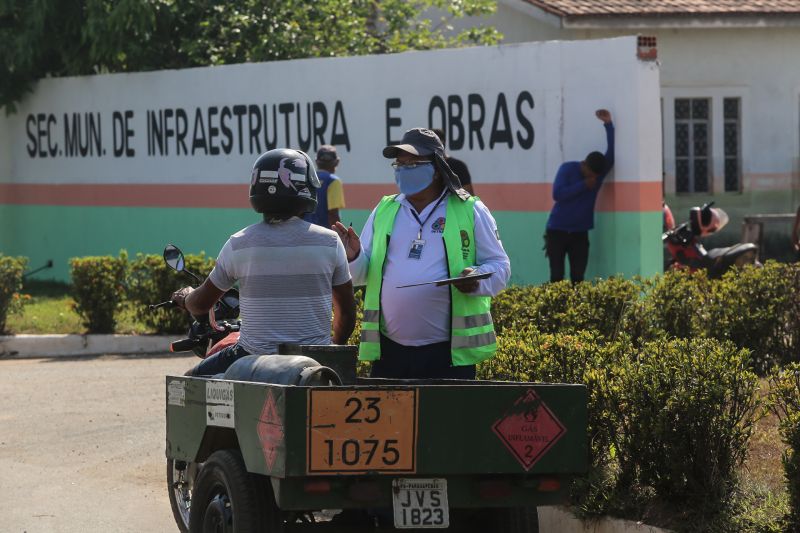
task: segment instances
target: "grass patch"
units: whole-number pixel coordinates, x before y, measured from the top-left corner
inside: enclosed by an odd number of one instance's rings
[[[70,293],[70,286],[64,283],[52,281],[36,281],[24,284],[23,293],[32,296],[21,313],[8,315],[6,330],[14,334],[82,334],[87,332],[74,308],[74,301]],[[122,334],[144,334],[153,333],[153,329],[136,320],[133,309],[126,307],[118,317],[115,333]]]

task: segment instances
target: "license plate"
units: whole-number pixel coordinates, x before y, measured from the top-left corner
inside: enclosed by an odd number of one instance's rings
[[[449,524],[449,510],[447,498],[447,484],[446,479],[406,479],[393,479],[393,499],[394,521],[395,528],[447,528]]]

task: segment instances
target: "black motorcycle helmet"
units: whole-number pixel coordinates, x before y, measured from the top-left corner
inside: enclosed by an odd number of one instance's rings
[[[255,162],[252,171],[249,195],[250,202],[255,211],[269,217],[280,218],[313,212],[317,205],[317,191],[321,186],[313,162],[303,151],[284,148],[277,148],[261,154]]]

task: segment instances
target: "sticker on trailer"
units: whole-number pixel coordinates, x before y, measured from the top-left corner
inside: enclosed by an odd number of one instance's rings
[[[533,389],[528,389],[524,395],[517,399],[512,407],[493,426],[493,430],[506,447],[523,467],[527,471],[547,453],[566,432],[566,429],[549,408],[539,397]]]
[[[284,445],[284,425],[279,413],[272,389],[268,389],[267,396],[257,423],[257,432],[261,446],[268,472],[272,472],[279,449]]]
[[[402,473],[415,473],[416,469],[418,394],[416,389],[346,390],[330,390],[310,388],[308,393],[307,444],[307,473],[314,474]]]
[[[175,380],[168,383],[168,405],[173,405],[183,407],[185,407],[185,382],[180,380]]]
[[[213,381],[206,381],[206,399],[207,425],[234,428],[234,384],[231,382]]]

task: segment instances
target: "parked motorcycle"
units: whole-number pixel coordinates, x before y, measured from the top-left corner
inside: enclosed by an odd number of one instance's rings
[[[209,312],[207,316],[194,317],[188,331],[187,338],[172,342],[170,346],[170,352],[184,352],[191,351],[201,358],[205,358],[216,353],[238,341],[241,322],[239,318],[239,291],[231,287],[222,297]],[[187,274],[199,285],[203,281],[200,277],[185,268],[185,260],[182,251],[176,246],[169,244],[164,249],[163,256],[165,263],[175,271]],[[149,306],[151,310],[174,307],[175,303],[171,300]]]
[[[688,268],[692,271],[706,269],[710,278],[719,278],[733,266],[742,266],[748,264],[757,264],[757,257],[758,247],[752,243],[741,243],[728,247],[715,248],[708,250],[701,244],[700,238],[720,231],[729,222],[729,218],[723,209],[713,207],[713,201],[698,207],[691,207],[689,215],[689,220],[673,228],[666,230],[662,236],[662,241],[666,244],[670,257],[669,268]]]

